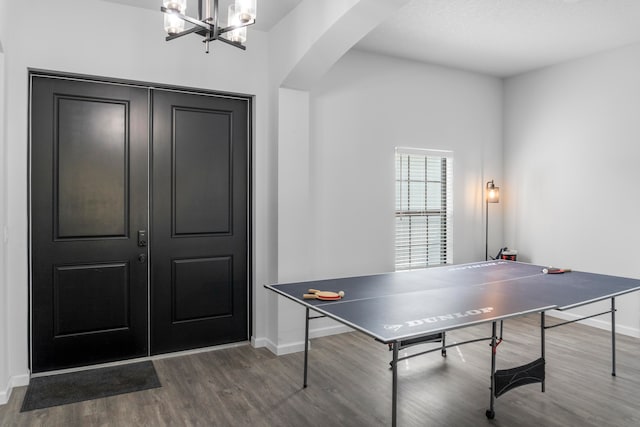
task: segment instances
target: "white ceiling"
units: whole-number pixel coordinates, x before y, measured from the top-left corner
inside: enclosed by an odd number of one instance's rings
[[[425,62],[445,65],[503,77],[513,75],[613,48],[640,42],[640,0],[410,0],[408,4],[370,33],[356,45],[357,49]],[[258,0],[258,17],[255,29],[268,32],[278,21],[299,4],[302,0]],[[161,0],[105,0],[159,11]],[[197,16],[197,0],[188,0],[188,15]],[[223,11],[232,0],[220,0],[220,7]]]
[[[357,48],[415,60],[447,65],[499,76],[508,76],[640,41],[640,0],[411,0],[407,5],[368,35],[358,44]]]

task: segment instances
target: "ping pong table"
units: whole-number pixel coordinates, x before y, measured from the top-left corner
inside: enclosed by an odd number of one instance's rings
[[[392,425],[396,427],[398,392],[398,361],[438,350],[446,356],[446,348],[483,340],[491,341],[491,365],[490,404],[485,415],[491,420],[495,416],[494,399],[509,390],[525,384],[540,383],[544,393],[545,330],[592,317],[611,314],[612,362],[612,375],[615,375],[615,297],[640,290],[640,280],[575,271],[559,274],[544,274],[544,266],[519,262],[498,260],[456,265],[447,265],[425,269],[363,276],[269,285],[265,287],[306,307],[303,387],[307,387],[309,321],[321,317],[328,317],[361,332],[390,347],[393,353],[391,364],[392,374]],[[496,350],[502,339],[497,330],[497,321],[540,312],[541,357],[525,365],[506,370],[496,370]],[[545,326],[545,312],[551,310],[565,310],[609,299],[612,304],[608,310],[550,326]],[[492,326],[491,336],[450,345],[446,344],[445,335],[448,331],[491,322]],[[437,348],[400,358],[399,350],[409,345],[437,340],[442,344]],[[342,299],[326,301],[302,298],[310,289],[345,292]]]

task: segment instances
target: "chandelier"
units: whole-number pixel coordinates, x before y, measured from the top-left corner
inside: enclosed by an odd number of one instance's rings
[[[187,0],[164,0],[161,9],[164,14],[164,27],[168,35],[165,40],[170,41],[188,34],[195,33],[203,37],[207,54],[209,50],[209,42],[217,40],[244,50],[247,36],[247,26],[254,24],[256,16],[256,0],[237,0],[228,7],[227,27],[220,26],[220,16],[218,6],[218,0],[198,0],[198,19],[185,15]],[[194,25],[185,30],[185,22]]]

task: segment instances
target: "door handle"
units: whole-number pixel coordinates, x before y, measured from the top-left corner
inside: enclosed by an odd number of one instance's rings
[[[138,233],[138,246],[141,247],[146,247],[147,245],[147,235],[146,230],[139,230]]]
[[[146,261],[146,255],[142,253],[138,255],[138,259],[139,263],[145,263]]]

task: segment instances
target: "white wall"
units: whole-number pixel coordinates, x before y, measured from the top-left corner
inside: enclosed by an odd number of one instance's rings
[[[204,46],[196,35],[166,43],[161,12],[93,0],[36,0],[2,3],[3,44],[7,85],[3,104],[6,112],[5,136],[2,140],[7,149],[6,171],[8,180],[1,199],[8,206],[7,217],[9,235],[6,270],[0,286],[7,297],[0,300],[0,316],[6,316],[7,321],[2,323],[8,334],[5,341],[0,333],[0,394],[14,385],[24,384],[28,378],[28,249],[27,188],[28,68],[43,69],[255,95],[254,176],[254,285],[272,282],[276,279],[270,276],[272,267],[261,255],[270,252],[267,231],[276,225],[267,223],[273,216],[267,216],[270,175],[276,170],[267,153],[274,150],[268,137],[269,116],[267,86],[267,34],[252,31],[246,52],[220,43],[214,43],[208,55],[204,53]],[[254,335],[264,335],[264,303],[255,300]],[[263,298],[263,292],[253,290],[254,299]]]
[[[640,239],[640,200],[638,189],[640,177],[640,45],[633,45],[508,79],[505,83],[505,181],[514,191],[505,201],[505,236],[520,252],[519,259],[545,265],[549,264],[586,271],[640,278],[638,243]],[[637,293],[618,299],[618,331],[640,337],[640,297]],[[608,317],[589,323],[609,327]]]
[[[6,40],[8,18],[7,13],[8,0],[0,0],[0,228],[0,336],[0,404],[6,403],[10,396],[11,390],[8,360],[8,313],[7,270],[6,265],[8,248],[6,239],[7,225],[7,166],[6,121],[6,83],[7,79],[4,47]]]
[[[9,397],[9,388],[5,386],[9,379],[8,366],[6,354],[7,342],[7,308],[6,304],[7,300],[6,271],[6,243],[4,238],[6,223],[6,170],[5,117],[5,66],[3,40],[5,40],[4,33],[4,29],[7,21],[5,10],[6,0],[0,0],[0,404],[6,403]]]
[[[312,210],[314,214],[313,233],[314,250],[311,274],[317,277],[356,275],[394,270],[395,220],[395,177],[394,148],[398,146],[450,150],[454,151],[454,187],[453,262],[460,263],[484,259],[484,205],[482,182],[494,178],[499,184],[502,173],[502,84],[499,79],[443,67],[427,65],[352,50],[340,60],[311,93],[311,163],[309,168]],[[502,241],[500,209],[497,205],[492,217],[491,243],[496,252]]]

